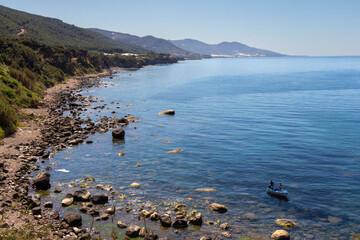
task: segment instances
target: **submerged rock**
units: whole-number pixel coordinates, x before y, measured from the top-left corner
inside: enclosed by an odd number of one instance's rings
[[[92,203],[97,204],[104,204],[108,202],[108,196],[105,194],[96,194],[98,195],[94,195],[91,197]]]
[[[215,203],[213,203],[209,205],[208,208],[213,211],[221,213],[224,213],[228,211],[227,207],[221,204]]]
[[[288,219],[278,219],[274,221],[276,222],[275,223],[280,226],[285,227],[283,228],[289,229],[296,226],[296,223]]]

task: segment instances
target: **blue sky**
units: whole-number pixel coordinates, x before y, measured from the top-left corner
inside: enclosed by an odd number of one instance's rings
[[[150,35],[173,40],[191,38],[210,43],[218,43],[224,41],[237,41],[254,47],[266,49],[290,55],[326,56],[331,55],[360,55],[360,0],[190,0],[173,1],[169,0],[63,0],[59,1],[39,0],[0,0],[1,5],[32,13],[61,19],[65,22],[86,28],[93,27],[143,36]]]

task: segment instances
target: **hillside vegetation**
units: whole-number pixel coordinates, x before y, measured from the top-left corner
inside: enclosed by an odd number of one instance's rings
[[[0,138],[7,134],[12,132],[16,128],[19,117],[17,109],[21,107],[36,107],[38,103],[42,98],[44,93],[44,89],[63,81],[68,77],[100,72],[105,68],[116,67],[138,68],[146,65],[164,63],[175,63],[177,60],[165,54],[140,55],[126,56],[119,54],[104,55],[103,53],[91,52],[85,49],[77,49],[56,45],[51,46],[41,43],[29,38],[10,38],[0,35]]]
[[[121,42],[110,39],[98,33],[72,25],[63,22],[57,19],[45,17],[24,12],[8,8],[0,5],[0,34],[10,37],[15,36],[26,36],[38,41],[40,41],[50,45],[60,45],[78,48],[85,48],[89,50],[94,50],[104,52],[112,53],[116,52],[120,53],[122,52],[139,53],[143,54],[150,53],[150,51],[140,47],[126,44]]]
[[[133,35],[117,32],[103,30],[94,28],[90,28],[91,31],[99,33],[107,37],[127,44],[134,45],[144,48],[150,51],[153,51],[159,53],[166,53],[176,57],[191,59],[199,59],[205,56],[196,53],[192,53],[184,50],[176,46],[172,43],[170,41],[152,36],[141,37]]]

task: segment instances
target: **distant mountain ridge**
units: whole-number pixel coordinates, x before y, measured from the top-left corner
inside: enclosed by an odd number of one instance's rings
[[[141,37],[125,33],[116,32],[110,31],[94,28],[90,28],[89,30],[99,33],[107,37],[127,44],[134,45],[159,53],[164,53],[172,55],[172,56],[190,58],[201,58],[200,54],[192,53],[176,46],[174,44],[167,40],[150,36]]]
[[[107,38],[101,34],[66,23],[58,19],[40,16],[8,8],[0,5],[0,34],[10,37],[21,36],[27,36],[35,40],[52,45],[62,45],[77,48],[85,48],[91,50],[106,52],[119,52],[142,53],[149,53],[150,51],[137,46],[127,44]]]
[[[248,46],[244,44],[237,42],[224,42],[217,44],[208,44],[197,40],[191,39],[186,39],[182,40],[170,40],[174,45],[187,51],[191,52],[205,55],[209,55],[213,57],[274,57],[285,56],[285,55],[278,53],[266,50],[256,48]]]

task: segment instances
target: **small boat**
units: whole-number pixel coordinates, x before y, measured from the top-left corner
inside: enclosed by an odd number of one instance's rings
[[[282,197],[286,198],[288,195],[288,191],[287,191],[283,189],[280,190],[276,188],[272,189],[271,190],[268,186],[267,191],[267,193],[271,195]]]

